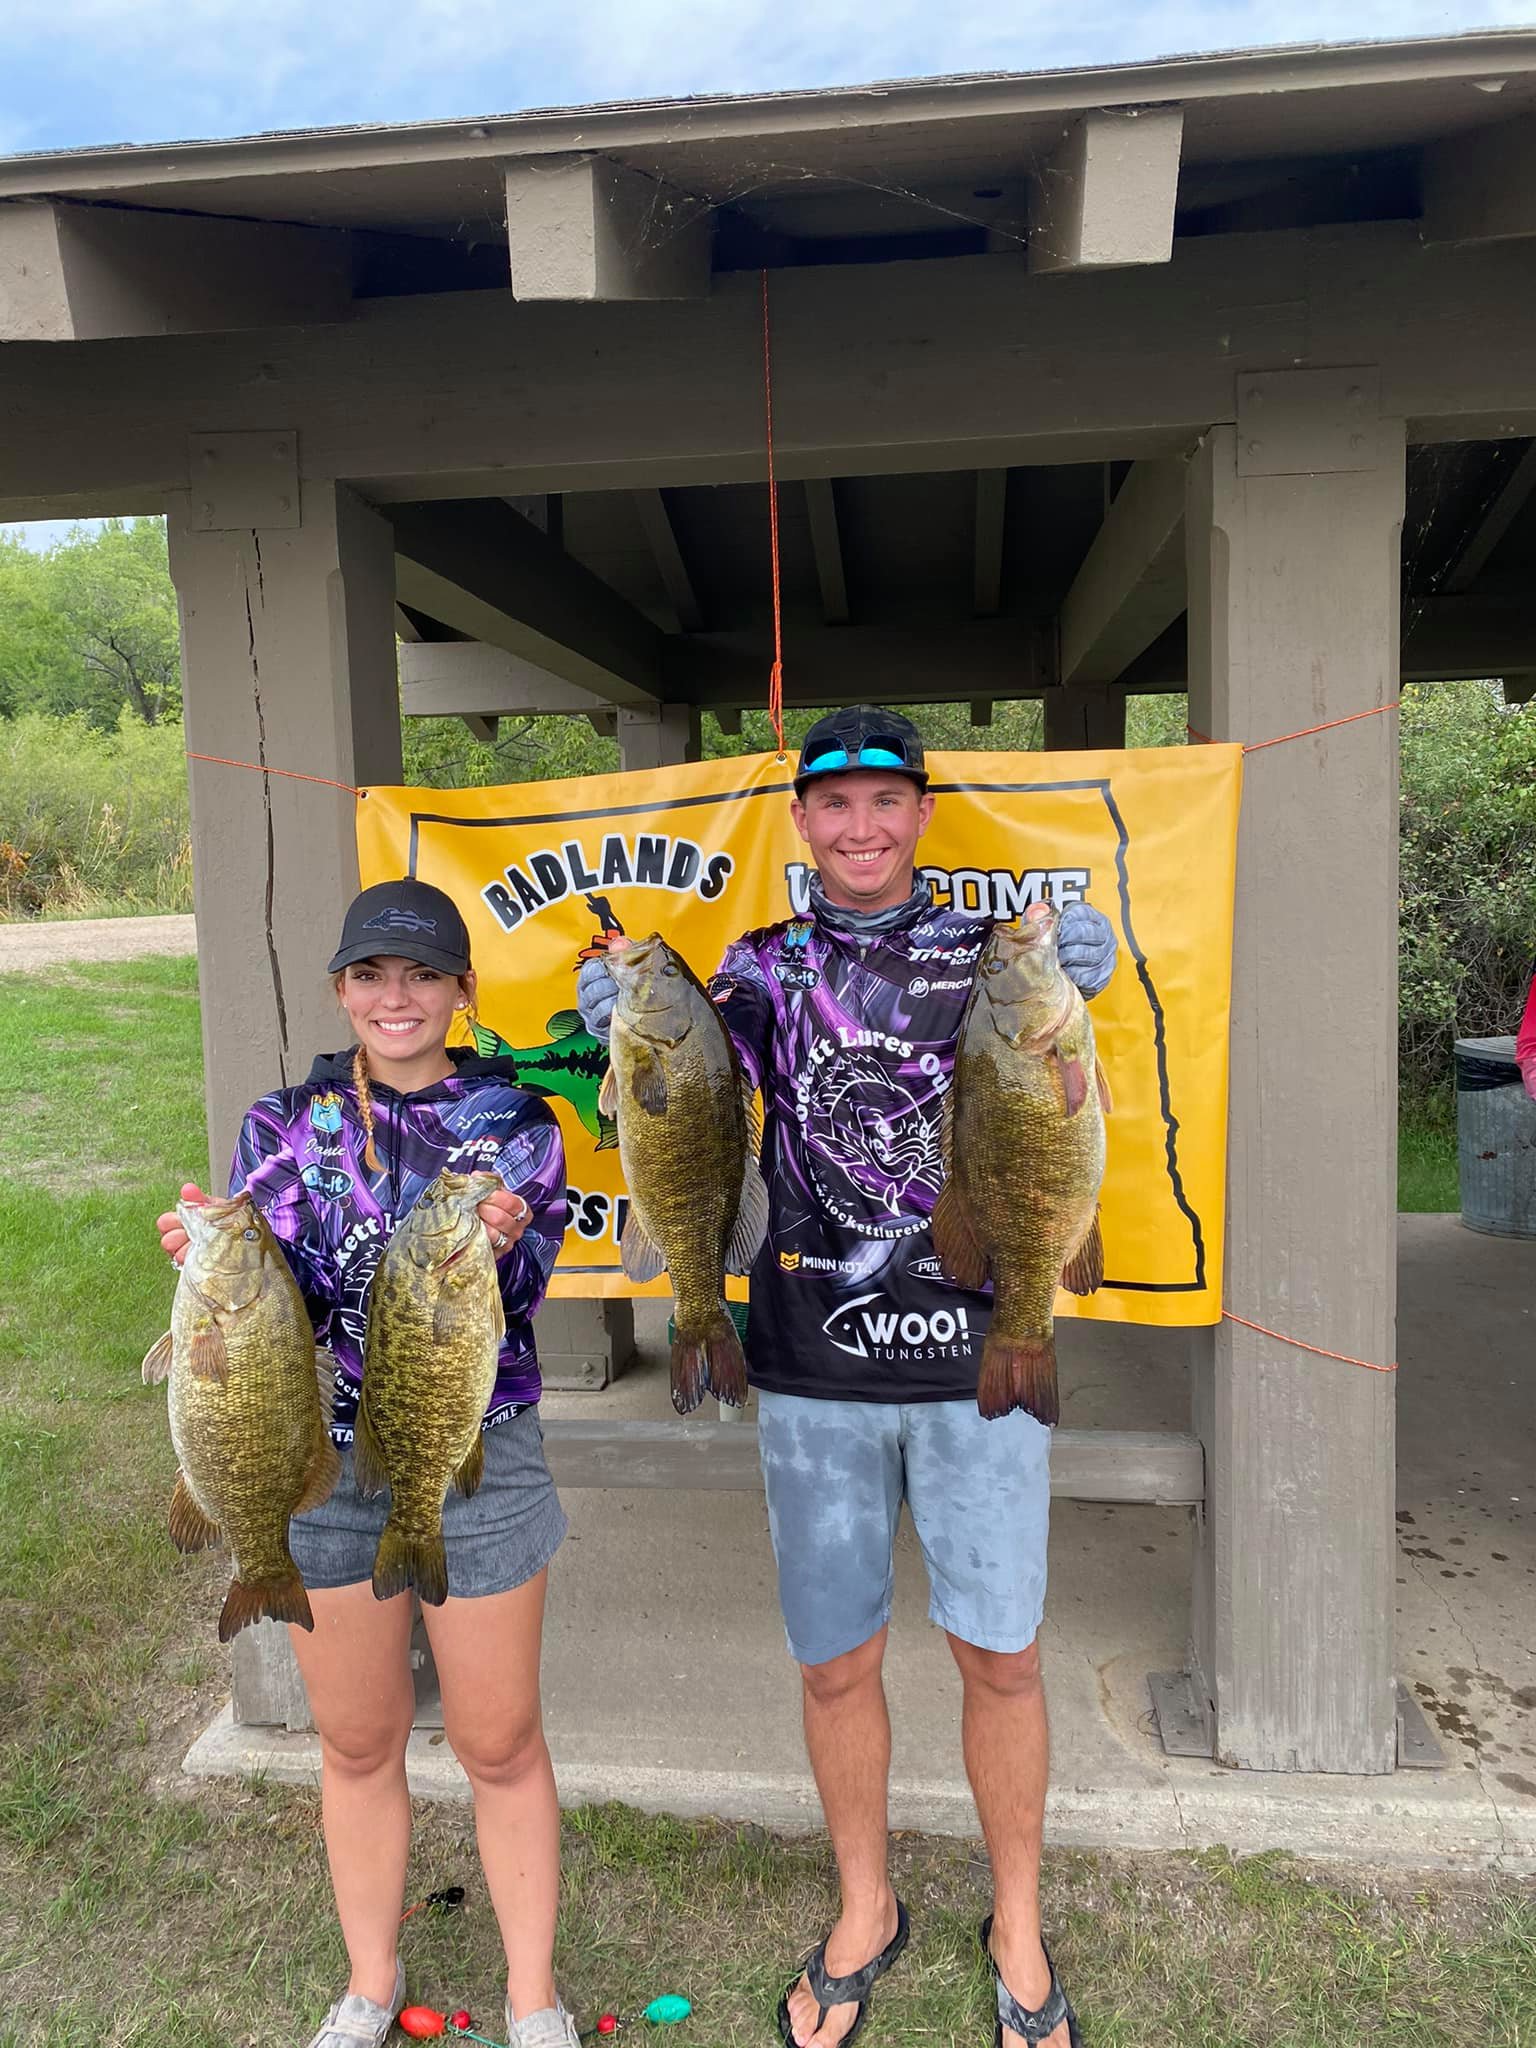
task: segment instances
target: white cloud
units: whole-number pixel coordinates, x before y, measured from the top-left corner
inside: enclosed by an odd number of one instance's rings
[[[1029,70],[1275,43],[1451,33],[1509,18],[1499,0],[1359,0],[1342,11],[1332,0],[1156,1],[1144,8],[1107,0],[1070,10],[1008,0],[975,0],[965,9],[937,7],[929,0],[600,0],[560,8],[519,0],[400,0],[322,11],[309,0],[108,0],[7,0],[0,36],[0,79],[24,77],[28,106],[8,105],[0,83],[0,146],[28,147],[28,129],[72,142],[160,138],[361,120],[399,120],[510,111],[532,104],[775,89],[979,69]],[[106,124],[83,134],[80,119]]]

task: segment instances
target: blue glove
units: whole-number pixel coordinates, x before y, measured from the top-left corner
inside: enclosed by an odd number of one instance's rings
[[[619,991],[605,958],[595,957],[584,962],[579,971],[576,984],[576,1002],[584,1025],[591,1035],[606,1043],[610,1035],[612,1018]]]
[[[1058,932],[1058,956],[1062,969],[1075,984],[1085,999],[1093,999],[1107,986],[1117,963],[1118,942],[1111,923],[1105,915],[1085,902],[1074,902],[1063,907]]]

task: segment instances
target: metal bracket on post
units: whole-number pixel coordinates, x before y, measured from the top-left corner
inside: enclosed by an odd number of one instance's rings
[[[299,529],[301,522],[296,429],[281,430],[198,433],[189,436],[189,471],[193,529],[206,532],[249,529]]]

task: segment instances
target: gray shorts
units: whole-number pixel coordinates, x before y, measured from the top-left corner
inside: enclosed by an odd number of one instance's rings
[[[543,1453],[540,1416],[536,1405],[484,1432],[485,1472],[477,1492],[467,1500],[450,1487],[443,1511],[449,1596],[471,1598],[509,1591],[532,1578],[548,1564],[566,1534],[567,1522]],[[343,1448],[341,1475],[327,1503],[290,1521],[290,1547],[301,1575],[309,1588],[335,1589],[371,1579],[378,1542],[388,1511],[388,1495],[365,1499],[356,1487],[352,1447]]]
[[[1020,1411],[991,1421],[981,1418],[974,1401],[894,1404],[813,1399],[759,1390],[758,1440],[790,1654],[803,1664],[820,1664],[859,1647],[888,1622],[892,1604],[894,1540],[903,1498],[911,1512],[930,1580],[930,1619],[960,1639],[982,1649],[1014,1654],[1031,1644],[1041,1623],[1046,1585],[1050,1430]]]

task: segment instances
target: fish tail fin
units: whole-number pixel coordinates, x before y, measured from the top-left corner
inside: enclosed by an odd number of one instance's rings
[[[382,1601],[414,1587],[423,1603],[440,1606],[447,1597],[446,1551],[441,1531],[426,1539],[409,1536],[390,1519],[381,1534],[372,1576],[375,1598]]]
[[[708,1336],[688,1336],[678,1333],[674,1338],[671,1349],[671,1395],[674,1407],[679,1414],[686,1416],[698,1407],[709,1385]]]
[[[720,1318],[711,1328],[705,1340],[708,1387],[718,1400],[739,1408],[746,1404],[748,1389],[746,1363],[741,1338],[728,1311],[722,1306]]]
[[[290,1567],[288,1572],[277,1577],[244,1582],[237,1577],[231,1582],[219,1619],[219,1640],[226,1644],[242,1629],[255,1621],[266,1619],[288,1622],[311,1631],[315,1625],[304,1583],[296,1567]]]
[[[991,1420],[1019,1408],[1050,1427],[1059,1421],[1059,1402],[1054,1334],[1010,1338],[995,1329],[989,1331],[984,1344],[977,1394],[978,1407],[982,1415]]]

